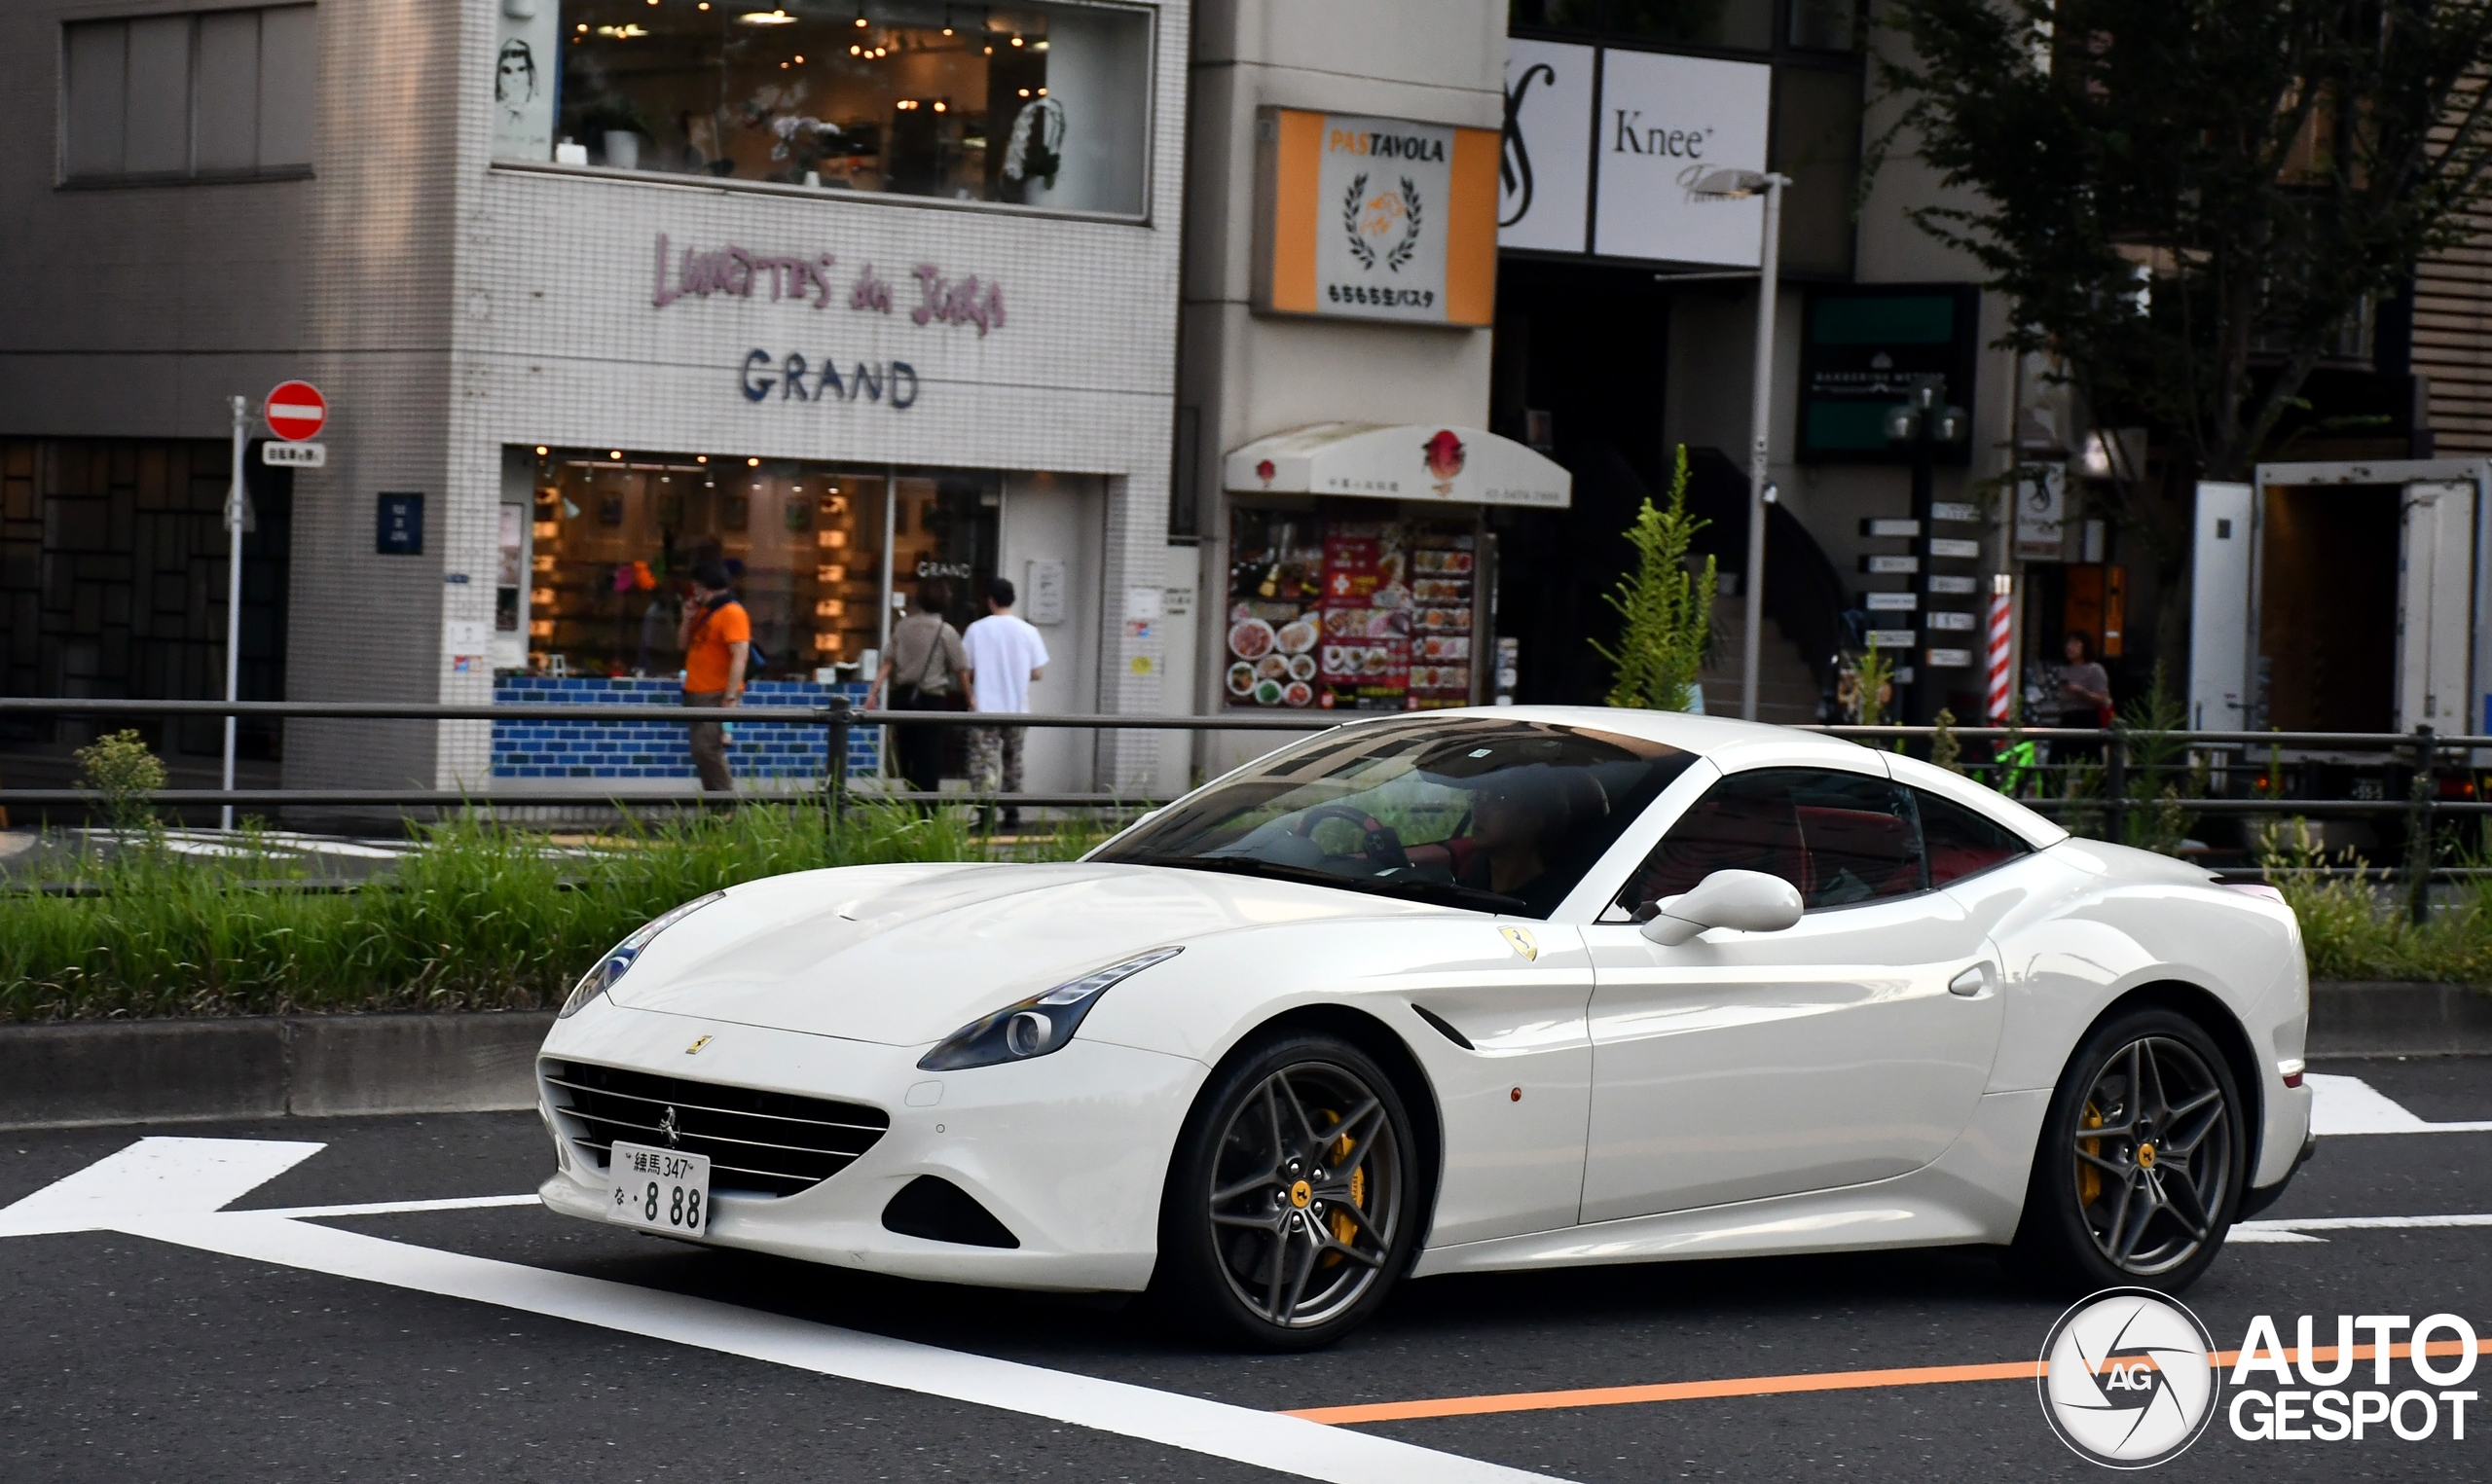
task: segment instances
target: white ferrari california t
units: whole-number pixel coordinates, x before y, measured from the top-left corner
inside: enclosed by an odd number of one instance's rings
[[[699,1242],[920,1279],[1038,1288],[1149,1290],[1235,1342],[1290,1348],[1323,1344],[1363,1321],[1405,1275],[1931,1245],[1997,1244],[2057,1285],[2182,1287],[2214,1261],[2232,1222],[2274,1200],[2308,1150],[2307,978],[2295,918],[2269,890],[2226,887],[2182,861],[2078,837],[1952,772],[1841,740],[1722,719],[1600,708],[1501,707],[1362,719],[1281,748],[1152,814],[1072,864],[894,864],[783,874],[688,902],[631,935],[579,982],[540,1052],[540,1089],[560,1166],[540,1193],[554,1211]]]

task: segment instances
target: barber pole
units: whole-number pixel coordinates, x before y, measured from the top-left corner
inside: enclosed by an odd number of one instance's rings
[[[1988,688],[1987,720],[1993,726],[2006,725],[2010,719],[2013,676],[2011,631],[2013,578],[2006,574],[1997,574],[1993,577],[1988,634]]]

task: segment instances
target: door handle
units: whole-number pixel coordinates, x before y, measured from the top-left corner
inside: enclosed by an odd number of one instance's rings
[[[1964,997],[1979,997],[1990,986],[1991,967],[1987,962],[1975,964],[1961,971],[1949,982],[1948,989],[1952,995]]]

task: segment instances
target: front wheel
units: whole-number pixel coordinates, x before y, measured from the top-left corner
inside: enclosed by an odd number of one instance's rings
[[[1335,1037],[1292,1033],[1247,1049],[1225,1065],[1198,1101],[1179,1140],[1162,1201],[1159,1265],[1154,1286],[1182,1315],[1220,1337],[1261,1349],[1304,1350],[1330,1344],[1374,1314],[1406,1265],[1415,1237],[1417,1185],[1409,1115],[1389,1078],[1363,1051]]]
[[[2016,1252],[2030,1272],[2051,1284],[2085,1289],[2133,1285],[2175,1293],[2195,1281],[2215,1258],[2238,1209],[2248,1148],[2241,1101],[2230,1068],[2202,1026],[2174,1011],[2154,1009],[2120,1016],[2090,1034],[2071,1059],[2047,1111],[2016,1240]]]

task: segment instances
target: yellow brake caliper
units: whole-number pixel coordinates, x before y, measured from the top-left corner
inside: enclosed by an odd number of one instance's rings
[[[1357,1231],[1357,1221],[1337,1209],[1329,1217],[1327,1223],[1336,1239],[1344,1245],[1352,1245]],[[1363,1210],[1366,1184],[1363,1159],[1351,1172],[1349,1178],[1349,1197],[1351,1204]],[[1344,1136],[1330,1148],[1329,1157],[1337,1163],[1349,1157],[1353,1146],[1350,1139]],[[1334,1113],[1330,1117],[1338,1124],[1340,1115]]]
[[[2098,1200],[2101,1192],[2101,1176],[2098,1169],[2090,1164],[2080,1163],[2077,1173],[2077,1186],[2081,1207],[2090,1207]],[[2105,1120],[2098,1107],[2089,1102],[2080,1120],[2083,1128],[2101,1128]],[[2080,1141],[2078,1147],[2089,1156],[2100,1157],[2102,1140]]]

